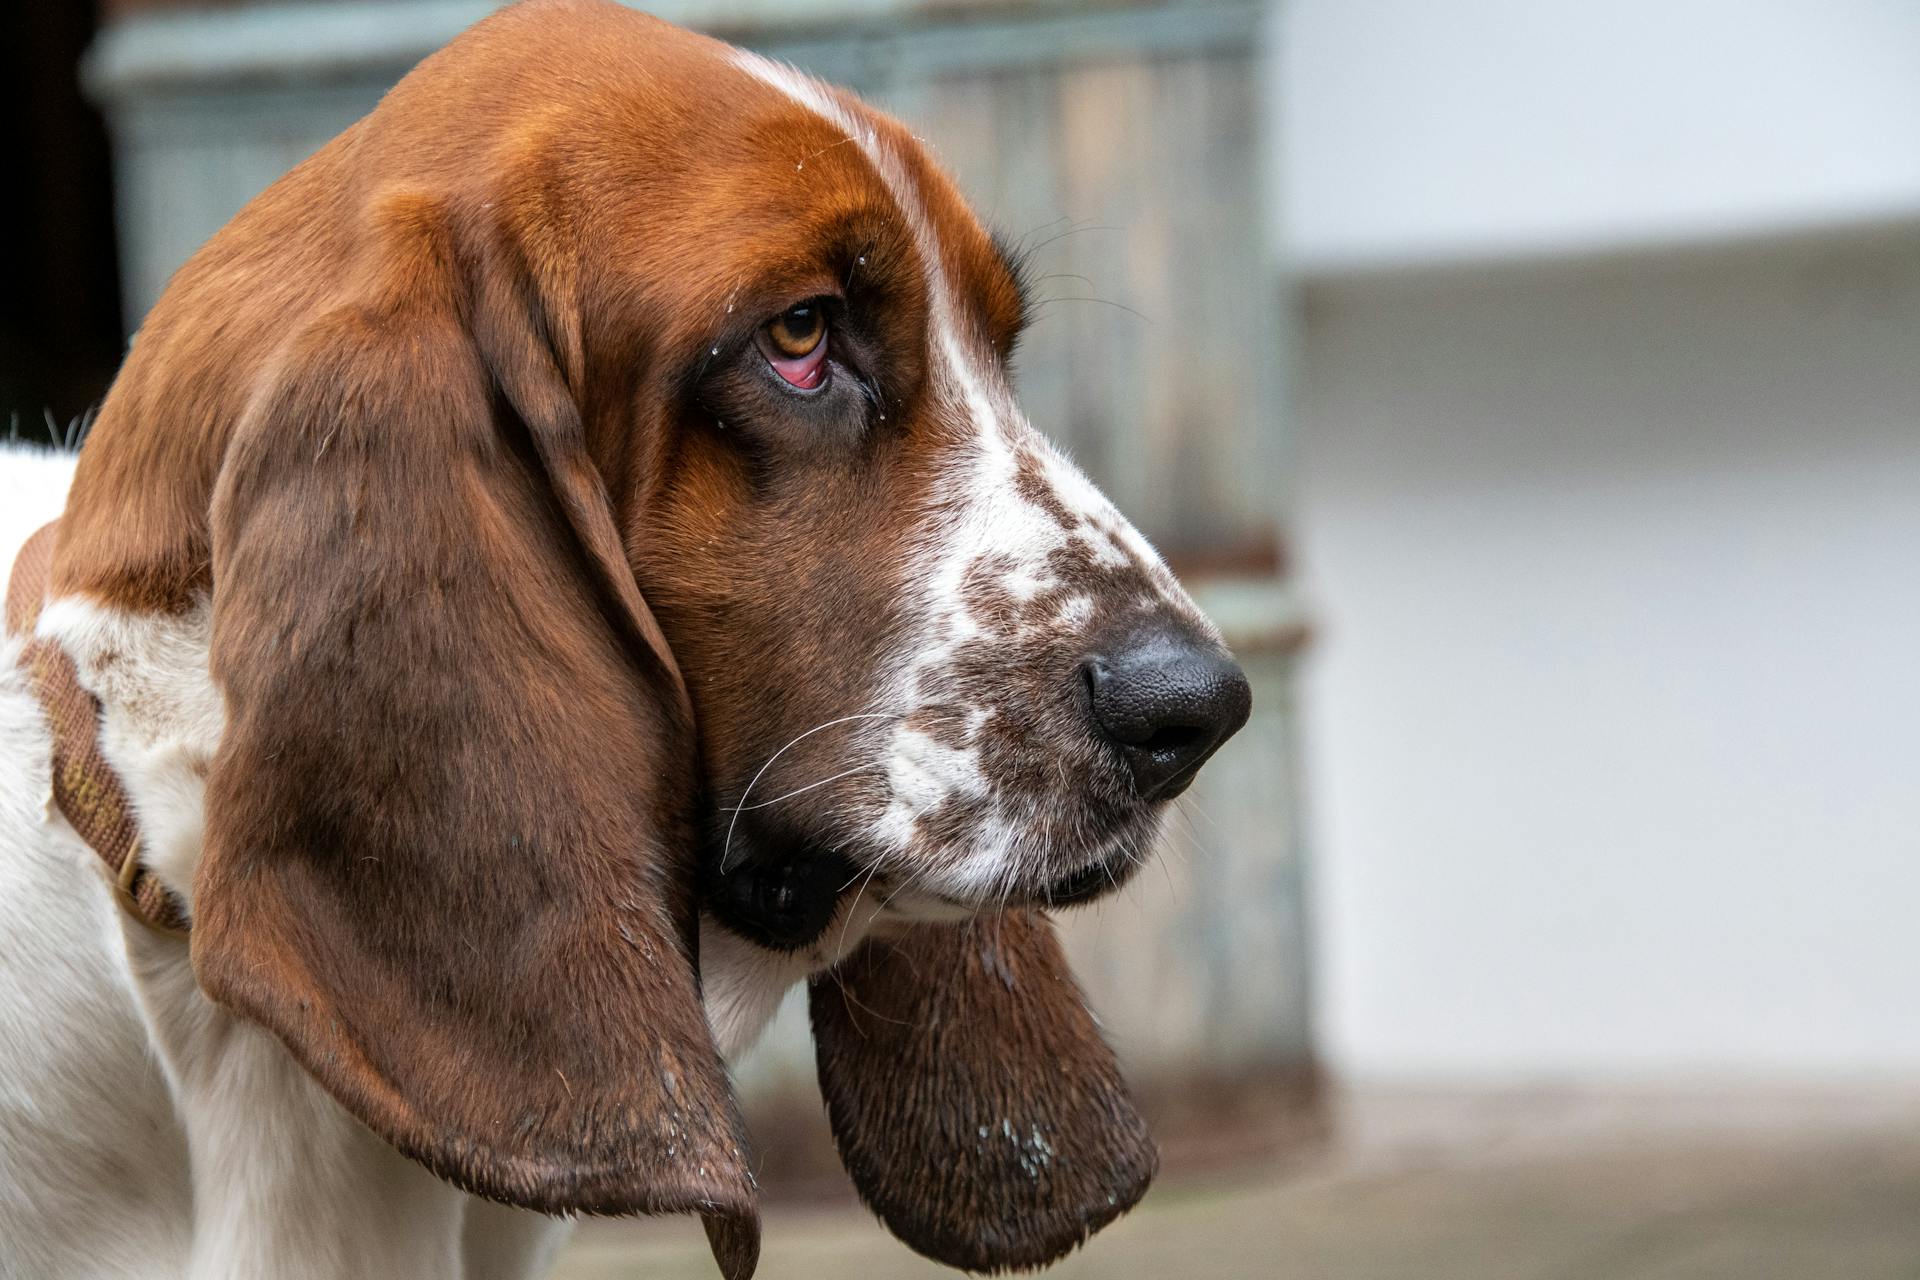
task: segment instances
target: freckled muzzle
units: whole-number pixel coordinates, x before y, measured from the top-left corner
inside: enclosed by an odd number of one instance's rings
[[[897,867],[928,889],[961,901],[1021,901],[1049,907],[1080,903],[1117,888],[1140,863],[1167,802],[1184,792],[1200,768],[1248,719],[1251,697],[1247,679],[1193,603],[1144,539],[1084,479],[1035,440],[1026,441],[1016,485],[982,487],[976,504],[986,513],[967,527],[992,534],[991,540],[944,553],[925,601],[927,636],[909,670],[907,703],[914,708],[891,745],[886,829]]]

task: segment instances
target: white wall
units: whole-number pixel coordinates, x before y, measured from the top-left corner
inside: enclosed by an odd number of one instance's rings
[[[1322,1042],[1335,1069],[1355,1077],[1920,1072],[1920,229],[1765,248],[1325,281],[1310,287],[1303,328],[1299,536],[1319,637],[1306,688]]]
[[[1285,166],[1282,239],[1307,271],[1383,262],[1585,249],[1629,243],[1696,240],[1887,218],[1920,211],[1920,4],[1897,0],[1281,0],[1280,135]]]
[[[1301,326],[1297,535],[1320,635],[1305,687],[1320,1039],[1332,1067],[1349,1077],[1579,1078],[1920,1074],[1920,4],[1899,0],[1281,0],[1276,88],[1282,210],[1276,232],[1306,287]]]

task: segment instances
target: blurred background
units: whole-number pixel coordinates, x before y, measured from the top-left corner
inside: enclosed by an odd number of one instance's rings
[[[1156,870],[1068,925],[1078,971],[1158,1125],[1168,1171],[1143,1208],[1057,1269],[1079,1277],[1920,1277],[1920,8],[1907,0],[1281,0],[663,0],[639,6],[777,55],[866,93],[913,123],[1001,232],[1030,248],[1044,299],[1019,372],[1025,405],[1151,535],[1220,621],[1256,681],[1256,720],[1208,769],[1171,824]],[[246,200],[367,109],[406,67],[494,6],[485,0],[35,1],[0,13],[0,213],[10,286],[0,304],[0,405],[19,436],[66,439],[105,389],[125,340],[174,268]],[[765,1276],[934,1275],[851,1205],[820,1120],[803,1017],[792,1007],[740,1072],[773,1210]],[[695,1225],[589,1223],[562,1261],[563,1277],[710,1273]]]

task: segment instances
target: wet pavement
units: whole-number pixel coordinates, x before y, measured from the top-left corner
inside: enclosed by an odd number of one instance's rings
[[[1314,1157],[1231,1176],[1163,1180],[1140,1208],[1046,1274],[1064,1280],[1282,1278],[1304,1280],[1917,1280],[1920,1276],[1920,1106],[1906,1098],[1733,1098],[1705,1095],[1648,1099],[1458,1098],[1377,1099],[1344,1108],[1340,1143]],[[956,1276],[909,1253],[856,1207],[775,1207],[767,1213],[761,1277],[770,1280]],[[564,1280],[707,1279],[715,1275],[696,1222],[589,1222],[578,1234],[556,1274]]]

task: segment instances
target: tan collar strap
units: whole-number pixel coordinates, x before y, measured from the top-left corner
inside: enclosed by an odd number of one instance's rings
[[[19,658],[32,691],[44,709],[52,734],[52,796],[63,816],[105,863],[122,906],[149,928],[172,937],[186,937],[187,917],[173,896],[140,864],[137,825],[126,792],[99,747],[101,709],[98,700],[81,685],[74,661],[57,643],[33,635],[46,596],[58,521],[42,527],[27,540],[15,561],[6,591],[5,620],[7,632],[28,638]]]

